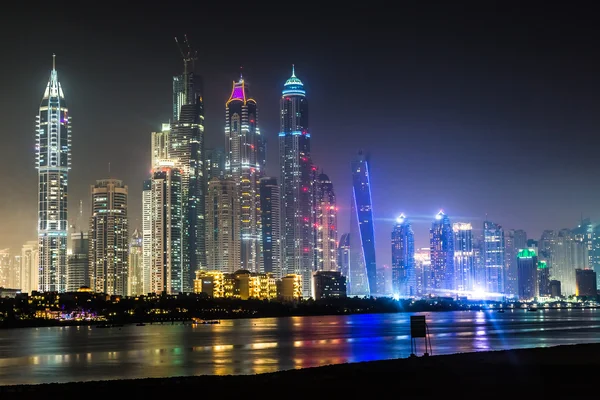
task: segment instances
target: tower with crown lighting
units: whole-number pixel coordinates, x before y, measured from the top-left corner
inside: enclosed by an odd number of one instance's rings
[[[55,60],[53,55],[53,63],[49,81],[45,90],[36,119],[36,167],[38,171],[38,228],[39,264],[39,290],[47,292],[65,292],[67,283],[67,251],[68,215],[67,211],[68,173],[71,167],[71,137],[70,118],[63,91],[57,75]]]
[[[248,86],[241,73],[240,80],[233,82],[231,95],[226,103],[225,148],[226,153],[225,174],[227,178],[231,179],[235,182],[236,192],[234,205],[239,208],[240,224],[239,228],[240,263],[240,268],[254,272],[261,272],[262,267],[261,256],[261,221],[259,187],[259,181],[263,174],[264,161],[265,157],[263,153],[264,145],[257,122],[257,101],[250,97]]]

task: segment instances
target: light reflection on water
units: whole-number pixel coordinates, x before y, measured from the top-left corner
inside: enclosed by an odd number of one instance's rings
[[[0,331],[0,385],[10,384],[211,374],[250,374],[339,363],[406,357],[410,354],[410,313],[371,315],[300,317],[221,321],[221,325],[188,326],[178,325],[147,325],[143,327],[129,326],[118,329],[97,329],[89,327],[38,328]],[[460,312],[426,313],[434,355],[461,352],[593,342],[600,342],[600,310],[549,310],[532,313],[521,309],[500,314],[492,312]],[[418,344],[418,353],[425,351],[422,339]]]

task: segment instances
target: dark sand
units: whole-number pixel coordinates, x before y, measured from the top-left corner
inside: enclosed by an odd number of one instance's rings
[[[411,398],[432,397],[453,399],[474,398],[485,400],[492,398],[508,398],[512,399],[531,398],[550,399],[562,396],[587,395],[595,397],[600,383],[600,344],[491,352],[469,353],[444,356],[424,357],[328,366],[249,376],[209,376],[148,379],[0,387],[0,399],[17,398],[56,398],[107,399],[176,398],[199,399],[206,395],[216,398],[277,399],[315,399],[326,398],[338,400],[359,398],[378,400],[399,399],[411,394]]]

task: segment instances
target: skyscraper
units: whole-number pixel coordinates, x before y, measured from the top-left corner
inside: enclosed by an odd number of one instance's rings
[[[240,236],[240,268],[255,272],[260,272],[261,262],[261,242],[259,180],[262,176],[262,161],[265,157],[259,153],[263,146],[257,122],[257,102],[249,96],[248,86],[241,75],[239,81],[233,83],[231,95],[226,104],[226,124],[225,128],[226,144],[226,177],[234,180],[239,200]]]
[[[453,228],[447,215],[442,210],[436,215],[430,231],[431,266],[433,282],[432,289],[436,291],[445,290],[455,290],[454,286],[455,282],[454,277],[454,241]]]
[[[530,248],[526,248],[524,249],[519,249],[517,256],[518,272],[518,298],[521,300],[529,300],[535,298],[538,294],[538,271],[537,273],[538,262],[537,255],[534,249]]]
[[[516,296],[518,293],[518,281],[517,258],[518,249],[527,248],[527,236],[525,231],[521,230],[510,230],[504,234],[505,236],[505,294]]]
[[[62,292],[66,291],[67,281],[67,243],[68,219],[67,212],[68,172],[71,167],[71,117],[69,116],[62,87],[58,80],[54,57],[49,81],[45,90],[36,121],[36,167],[38,171],[38,233],[40,282],[39,289],[45,292],[57,291]]]
[[[369,162],[365,154],[360,150],[358,156],[351,162],[353,190],[351,202],[350,267],[348,291],[352,295],[364,295],[368,296],[376,292],[376,278],[377,271],[375,249],[374,220],[373,216]]]
[[[239,201],[236,185],[233,179],[220,179],[214,176],[208,185],[206,204],[206,221],[207,269],[228,273],[232,273],[240,269],[240,227],[241,223]]]
[[[265,177],[260,180],[260,191],[262,227],[262,242],[264,273],[273,273],[275,277],[279,279],[283,277],[281,270],[281,239],[280,230],[281,226],[280,221],[281,212],[280,207],[280,188],[276,178],[270,177]]]
[[[473,236],[472,225],[469,223],[453,223],[454,241],[454,273],[456,290],[461,291],[472,291],[474,287],[475,276],[474,261]]]
[[[23,246],[21,252],[21,283],[20,287],[23,292],[30,293],[33,291],[38,291],[39,280],[38,241],[28,241]]]
[[[184,66],[183,74],[173,77],[173,119],[169,136],[169,150],[168,158],[176,162],[176,167],[180,170],[181,178],[183,231],[182,254],[182,292],[193,292],[193,282],[196,270],[204,268],[206,263],[206,252],[204,235],[205,231],[204,215],[205,211],[205,192],[206,182],[204,178],[204,104],[202,94],[202,82],[200,76],[194,72],[194,65],[197,55],[191,48],[185,36],[184,48],[180,47]]]
[[[143,287],[143,281],[144,277],[143,272],[143,236],[136,228],[131,237],[129,249],[129,275],[128,296],[136,296],[144,294]]]
[[[282,221],[282,232],[283,250],[282,259],[283,269],[282,274],[297,274],[302,276],[302,283],[303,297],[308,298],[311,294],[311,279],[314,268],[313,201],[313,191],[312,184],[313,168],[310,145],[310,133],[308,123],[308,105],[304,88],[302,81],[297,78],[293,68],[291,77],[285,82],[280,102],[280,121],[279,144]]]
[[[541,297],[549,297],[551,293],[550,290],[550,280],[549,267],[546,261],[539,260],[537,268],[537,275],[538,283],[537,281],[538,289],[538,295]]]
[[[128,260],[129,244],[128,221],[128,188],[122,181],[114,179],[97,180],[91,189],[92,215],[90,219],[90,231],[89,235],[90,245],[89,255],[90,275],[90,287],[96,292],[111,295],[127,295],[128,279]]]
[[[394,294],[404,297],[417,295],[415,268],[414,245],[414,233],[411,224],[402,213],[397,219],[391,235],[392,255],[392,290]]]
[[[314,190],[315,196],[314,200],[315,218],[315,243],[316,265],[315,267],[317,271],[338,271],[337,258],[337,213],[336,198],[331,180],[325,173],[317,174],[317,178],[314,183]]]
[[[170,137],[171,125],[168,123],[162,123],[162,130],[157,132],[152,132],[151,136],[152,144],[151,142],[152,156],[152,169],[158,166],[161,160],[167,159],[169,158],[170,142]]]
[[[73,292],[84,286],[90,287],[89,252],[89,233],[81,231],[80,232],[71,233],[71,248],[70,253],[68,256],[68,278],[67,289],[69,292]]]
[[[488,221],[484,221],[484,255],[486,279],[486,291],[492,293],[504,293],[504,258],[505,252],[504,231],[501,225]]]
[[[226,158],[224,148],[219,148],[206,149],[205,154],[206,154],[205,161],[205,172],[206,182],[210,182],[214,177],[221,179],[225,178],[225,164]]]
[[[175,161],[163,160],[158,167],[154,169],[151,184],[151,245],[152,249],[150,279],[151,292],[156,293],[177,294],[183,292],[183,257],[182,253],[183,233],[182,204],[183,204],[181,171],[175,165]]]
[[[350,257],[350,233],[345,233],[341,235],[338,247],[338,267],[343,276],[347,277],[349,273]]]
[[[152,179],[148,179],[143,182],[142,195],[142,294],[147,294],[153,291],[153,280],[152,276],[153,256],[153,202]]]

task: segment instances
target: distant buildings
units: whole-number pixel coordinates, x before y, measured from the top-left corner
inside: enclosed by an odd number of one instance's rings
[[[262,300],[272,300],[277,298],[277,288],[276,281],[272,274],[252,273],[246,270],[239,270],[233,273],[225,273],[218,271],[197,271],[194,283],[194,293],[204,293],[212,297],[219,298],[234,298],[243,300],[247,300],[251,298]]]
[[[518,298],[521,300],[531,300],[538,296],[538,258],[534,248],[526,248],[524,249],[520,249],[517,255],[518,279]]]
[[[391,235],[392,255],[392,290],[393,294],[403,297],[415,296],[417,291],[416,285],[414,247],[414,233],[411,224],[403,213],[397,219]]]
[[[68,112],[63,91],[58,79],[53,55],[53,64],[51,74],[41,102],[38,115],[36,119],[36,167],[38,171],[38,236],[39,252],[38,256],[39,264],[39,288],[43,291],[65,292],[67,288],[67,244],[68,222],[68,172],[71,167],[71,118]]]
[[[68,268],[67,291],[72,292],[76,291],[83,286],[90,287],[90,280],[91,276],[90,271],[90,261],[89,263],[90,249],[89,232],[77,232],[71,234],[71,250],[68,256]]]
[[[350,258],[350,233],[345,233],[341,235],[338,246],[338,266],[341,273],[348,278],[349,274]]]
[[[549,268],[547,262],[539,259],[537,267],[538,293],[538,297],[548,297],[551,295],[550,278]]]
[[[350,266],[348,288],[349,296],[368,296],[376,294],[377,269],[375,247],[375,236],[369,165],[366,155],[361,150],[351,163],[352,181],[351,219],[350,232]]]
[[[90,287],[96,292],[123,296],[127,294],[128,284],[128,260],[129,244],[128,221],[128,189],[121,180],[111,179],[98,180],[91,190],[92,215],[90,219],[90,231],[89,235],[90,247],[89,252],[90,274]]]
[[[505,264],[505,293],[508,295],[517,296],[518,292],[518,279],[517,258],[518,250],[527,247],[527,235],[525,231],[521,230],[510,230],[505,233],[505,254],[504,258]]]
[[[475,259],[472,224],[468,223],[453,223],[454,245],[454,274],[456,290],[461,291],[472,291],[475,286]]]
[[[314,291],[316,300],[327,298],[342,298],[346,297],[346,277],[337,271],[317,271],[314,276],[314,283],[315,287]]]
[[[485,221],[483,225],[484,238],[483,245],[483,254],[485,265],[486,286],[485,290],[489,293],[496,293],[500,294],[505,293],[504,288],[504,282],[505,262],[504,263],[505,250],[504,230],[499,224],[489,221]]]
[[[437,292],[443,291],[454,290],[454,243],[453,228],[447,215],[442,210],[436,215],[430,231],[430,243],[431,265],[432,276],[433,280],[431,289]]]

